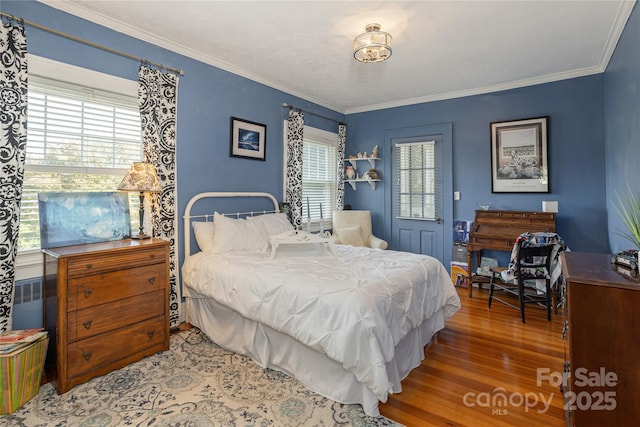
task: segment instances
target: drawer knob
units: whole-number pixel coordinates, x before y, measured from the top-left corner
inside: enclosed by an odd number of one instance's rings
[[[155,276],[151,276],[153,277],[150,277],[149,276],[148,281],[150,284],[154,284],[156,279]]]
[[[83,350],[83,357],[86,361],[90,361],[89,360],[92,354],[91,352],[84,352]]]
[[[148,330],[147,334],[150,339],[153,338],[155,331],[153,330],[149,331]]]
[[[90,263],[88,263],[86,267],[88,268],[86,269],[90,269],[94,266]]]
[[[90,329],[90,328],[92,324],[92,320],[88,320],[90,321],[85,321],[83,324],[83,325],[85,328],[86,329]]]
[[[150,257],[152,259],[154,259],[156,255],[155,254],[151,254]]]
[[[91,289],[85,289],[84,292],[85,298],[88,298],[93,292],[93,290]]]

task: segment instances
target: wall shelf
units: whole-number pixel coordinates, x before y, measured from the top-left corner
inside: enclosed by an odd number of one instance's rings
[[[379,182],[382,180],[378,179],[372,179],[361,178],[357,179],[345,179],[345,183],[346,182],[351,186],[354,191],[356,190],[356,183],[361,182],[368,182],[372,189],[375,190],[376,186],[375,182]]]
[[[350,163],[356,170],[357,168],[357,162],[360,161],[368,161],[371,166],[372,169],[376,169],[375,164],[376,160],[380,160],[380,158],[378,157],[370,157],[366,158],[359,158],[345,159],[345,161]]]
[[[371,169],[376,169],[376,161],[381,159],[378,157],[363,157],[361,158],[355,158],[345,159],[345,162],[348,162],[354,169],[357,174],[357,161],[368,161]],[[382,179],[374,179],[364,178],[363,177],[351,179],[345,178],[345,182],[349,184],[354,191],[356,190],[356,184],[359,182],[368,182],[371,188],[375,190],[376,186],[376,182],[380,182]]]

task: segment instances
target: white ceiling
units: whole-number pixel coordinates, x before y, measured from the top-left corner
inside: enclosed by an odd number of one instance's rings
[[[40,0],[45,4],[295,95],[343,113],[352,113],[489,92],[604,72],[635,1],[567,1],[266,1],[142,1]],[[353,37],[364,31],[365,24],[377,22],[394,38],[392,58],[382,63],[366,64],[355,61],[352,52]]]

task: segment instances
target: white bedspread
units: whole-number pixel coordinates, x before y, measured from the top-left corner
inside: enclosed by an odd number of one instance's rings
[[[436,258],[404,252],[375,250],[336,245],[337,256],[286,256],[283,252],[270,261],[268,254],[243,253],[215,254],[202,252],[188,258],[183,267],[183,282],[193,297],[210,297],[245,316],[291,336],[340,363],[375,394],[380,401],[385,401],[390,390],[385,364],[393,358],[396,345],[408,331],[418,326],[433,313],[442,308],[446,320],[460,308],[460,301],[447,271]]]

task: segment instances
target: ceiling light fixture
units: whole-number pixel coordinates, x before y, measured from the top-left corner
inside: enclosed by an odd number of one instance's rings
[[[368,24],[365,28],[366,32],[359,35],[354,39],[354,58],[361,62],[370,63],[383,61],[389,58],[392,53],[391,45],[392,39],[391,35],[385,32],[380,31],[381,25],[379,23]]]

